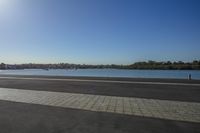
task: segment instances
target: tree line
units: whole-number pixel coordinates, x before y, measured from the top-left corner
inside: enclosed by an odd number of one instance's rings
[[[171,61],[163,62],[150,61],[146,62],[137,62],[131,65],[129,65],[129,68],[134,69],[156,69],[171,70],[200,70],[200,59],[199,61],[195,60],[192,62],[185,62],[181,61],[175,62],[169,62]]]
[[[191,62],[186,62],[180,61],[174,62],[168,61],[164,62],[152,61],[151,60],[149,61],[135,62],[135,63],[128,65],[118,65],[114,64],[108,65],[97,65],[79,64],[62,63],[54,64],[36,64],[32,63],[24,64],[17,64],[11,65],[13,64],[7,64],[1,63],[0,65],[0,69],[46,69],[44,70],[53,69],[103,69],[107,68],[118,69],[141,69],[160,70],[200,70],[200,60],[195,60]]]

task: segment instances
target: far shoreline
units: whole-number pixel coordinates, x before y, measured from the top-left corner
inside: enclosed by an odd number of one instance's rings
[[[173,71],[200,71],[200,69],[139,69],[123,68],[75,68],[77,69],[73,68],[66,68],[68,69],[64,68],[49,68],[45,69],[41,68],[25,68],[21,69],[0,69],[0,70],[4,71],[5,70],[47,70],[45,71],[52,70],[89,70],[87,69],[94,70],[107,70],[105,69],[110,70],[134,70],[149,71],[147,70],[153,71],[158,71],[156,70],[160,71],[158,70],[166,71],[164,70],[168,71],[172,70]]]
[[[192,62],[174,61],[176,62],[166,61],[156,61],[148,60],[150,61],[146,61],[136,62],[132,64],[120,64],[122,65],[116,64],[95,64],[97,65],[91,64],[81,64],[63,63],[58,63],[54,64],[50,63],[49,64],[35,63],[15,64],[9,64],[1,63],[0,65],[0,69],[36,69],[34,68],[41,69],[46,69],[44,70],[53,69],[119,69],[144,70],[200,70],[200,60],[193,60]]]

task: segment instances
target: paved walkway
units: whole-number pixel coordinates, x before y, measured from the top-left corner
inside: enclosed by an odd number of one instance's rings
[[[142,98],[126,97],[108,96],[98,95],[82,94],[72,93],[56,92],[44,91],[26,90],[18,89],[0,88],[0,100],[4,100],[18,102],[37,104],[44,105],[60,107],[69,108],[79,109],[92,111],[105,112],[109,112],[121,114],[149,117],[165,119],[184,121],[200,123],[200,103],[190,102],[171,101],[167,100],[147,99]]]

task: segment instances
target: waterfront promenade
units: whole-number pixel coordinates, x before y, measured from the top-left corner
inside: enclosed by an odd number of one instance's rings
[[[164,79],[144,79],[122,78],[102,78],[80,77],[58,77],[36,76],[17,76],[13,75],[9,76],[3,74],[0,78],[0,127],[4,133],[17,132],[53,132],[51,133],[70,132],[78,133],[87,132],[109,132],[130,133],[135,132],[140,133],[174,133],[188,133],[186,132],[195,133],[200,132],[200,81],[196,80],[188,81],[190,80]]]

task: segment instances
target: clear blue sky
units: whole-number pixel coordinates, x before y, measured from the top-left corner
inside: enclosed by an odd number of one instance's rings
[[[130,64],[137,61],[149,60],[164,61],[170,60],[175,61],[181,60],[184,61],[191,61],[196,59],[200,59],[200,0],[0,0],[0,62],[11,63],[57,63],[61,62],[93,64]]]

